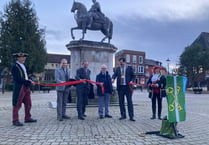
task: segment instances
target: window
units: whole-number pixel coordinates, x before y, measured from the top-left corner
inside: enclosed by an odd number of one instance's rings
[[[144,66],[139,66],[138,69],[138,73],[144,73]]]
[[[131,61],[135,64],[137,62],[136,57],[136,55],[133,55],[133,60]]]
[[[126,62],[129,63],[130,63],[130,55],[128,53],[126,56]]]
[[[134,73],[137,73],[137,66],[135,65],[133,65],[133,69]]]
[[[143,56],[139,56],[139,64],[143,64]]]

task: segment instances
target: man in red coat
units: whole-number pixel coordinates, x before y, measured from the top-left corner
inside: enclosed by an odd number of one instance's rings
[[[27,56],[29,55],[25,53],[16,53],[12,55],[15,57],[16,57],[16,63],[12,66],[12,70],[11,70],[14,82],[13,93],[12,101],[13,105],[13,125],[16,126],[23,126],[23,124],[19,121],[19,117],[18,113],[23,102],[25,109],[25,123],[28,123],[37,122],[37,120],[31,118],[31,116],[30,112],[32,104],[31,101],[30,90],[30,86],[32,81],[28,79],[28,77],[26,69],[24,64],[26,59],[26,55]]]

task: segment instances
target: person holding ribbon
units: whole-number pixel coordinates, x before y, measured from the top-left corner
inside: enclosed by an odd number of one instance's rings
[[[112,77],[112,81],[114,84],[114,81],[117,77],[117,87],[119,99],[120,112],[121,116],[119,119],[120,120],[126,119],[126,113],[125,104],[125,99],[124,97],[126,96],[128,107],[128,112],[130,120],[131,121],[135,121],[134,116],[134,110],[132,100],[132,89],[130,83],[134,82],[135,78],[135,75],[132,67],[127,65],[126,64],[125,58],[120,58],[119,60],[120,66],[116,68],[116,69]]]
[[[98,103],[99,105],[98,110],[99,118],[102,119],[105,117],[108,118],[112,118],[111,114],[110,116],[109,113],[109,107],[110,95],[112,94],[113,90],[111,79],[111,78],[107,70],[107,65],[103,64],[101,67],[101,71],[96,77],[96,82],[103,83],[104,91],[103,93],[102,91],[102,87],[99,85],[97,85],[97,95],[99,96],[98,99]],[[105,108],[105,114],[104,116],[103,111]]]
[[[30,93],[31,95],[30,86],[33,80],[28,79],[28,76],[26,68],[24,64],[27,56],[29,55],[26,53],[15,53],[12,55],[16,58],[16,62],[12,67],[11,71],[14,82],[13,93],[12,97],[13,111],[13,125],[16,126],[23,126],[23,122],[22,124],[19,120],[19,115],[18,113],[23,102],[25,109],[25,123],[30,123],[37,122],[37,120],[31,118],[31,113],[30,113],[32,105],[31,98]]]
[[[86,117],[85,113],[86,109],[86,105],[88,104],[88,96],[90,91],[90,87],[91,87],[89,82],[87,81],[85,81],[76,85],[77,101],[77,107],[78,119],[83,120],[85,120],[84,116],[85,117]],[[81,68],[77,69],[76,74],[76,75],[75,79],[78,80],[90,80],[90,75],[91,71],[88,69],[88,65],[89,65],[88,61],[84,61]]]
[[[70,119],[70,117],[66,115],[66,105],[70,91],[70,87],[65,85],[63,86],[56,86],[57,94],[57,120],[62,121],[64,120],[62,119]],[[55,71],[55,79],[57,83],[61,83],[69,81],[70,77],[70,70],[68,68],[67,59],[62,59],[60,64],[60,68],[57,68]]]
[[[156,117],[156,101],[157,99],[158,109],[158,119],[162,120],[161,119],[162,105],[162,97],[165,97],[166,95],[165,86],[166,88],[166,80],[164,75],[161,75],[161,69],[163,69],[159,66],[155,66],[153,69],[153,75],[151,76],[150,77],[147,82],[148,89],[149,93],[149,97],[152,101],[152,117],[149,119],[155,119]]]

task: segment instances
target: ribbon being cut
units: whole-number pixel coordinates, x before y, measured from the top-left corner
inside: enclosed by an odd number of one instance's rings
[[[51,86],[60,86],[69,85],[73,85],[85,82],[94,83],[92,84],[100,85],[102,89],[102,93],[104,93],[104,88],[103,83],[96,82],[89,80],[83,79],[85,80],[72,81],[60,83],[49,84],[45,84],[41,83],[33,82],[33,84],[38,85],[50,87]]]
[[[49,84],[45,84],[41,83],[33,82],[33,84],[38,85],[50,87],[53,86],[60,86],[69,85],[73,85],[85,82],[94,83],[92,84],[100,85],[102,89],[102,93],[104,93],[104,88],[103,83],[96,82],[89,80],[83,79],[85,80],[72,81],[60,83]],[[129,83],[130,86],[133,85],[144,86],[141,84],[133,83]],[[130,87],[131,91],[132,93],[133,91],[133,89]]]

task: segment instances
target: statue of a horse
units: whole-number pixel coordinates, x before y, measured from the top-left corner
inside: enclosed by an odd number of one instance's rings
[[[90,22],[90,18],[88,12],[86,8],[82,3],[76,2],[74,1],[73,5],[71,9],[71,12],[75,13],[75,19],[77,23],[77,27],[75,27],[71,28],[71,33],[72,39],[76,39],[75,38],[73,34],[73,30],[80,29],[82,30],[82,38],[79,39],[83,40],[84,38],[84,34],[85,34],[87,29],[90,30],[99,30],[106,36],[100,41],[103,42],[108,38],[108,43],[110,43],[110,39],[112,39],[113,28],[113,24],[110,19],[106,17],[104,18],[104,22],[94,20],[91,26],[90,27],[88,26]]]

